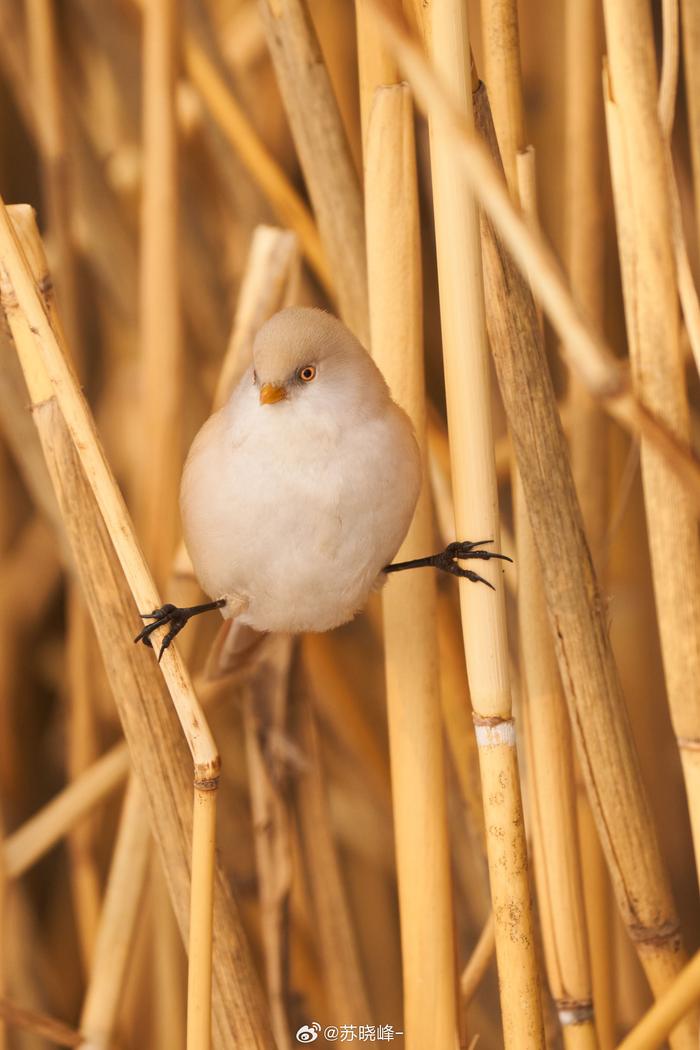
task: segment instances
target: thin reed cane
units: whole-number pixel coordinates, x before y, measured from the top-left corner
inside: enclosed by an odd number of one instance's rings
[[[544,1042],[520,788],[510,690],[502,572],[488,562],[483,574],[496,591],[460,579],[460,598],[466,659],[480,762],[504,1037],[506,1046],[540,1047]],[[485,328],[478,216],[475,202],[463,180],[455,179],[448,131],[442,119],[430,119],[430,136],[441,317],[456,526],[458,536],[487,538],[499,546],[499,528]],[[431,53],[438,57],[452,96],[471,111],[471,80],[469,36],[466,14],[459,3],[434,3],[431,9]]]
[[[457,1021],[455,991],[453,934],[436,631],[436,582],[430,575],[418,573],[389,581],[383,593],[384,647],[402,948],[405,1040],[409,1048],[454,1046]],[[420,246],[412,98],[406,85],[377,87],[365,135],[365,197],[372,353],[399,404],[409,413],[423,454],[424,482],[412,524],[397,559],[414,559],[433,547],[433,526],[426,466],[426,415],[424,391]]]

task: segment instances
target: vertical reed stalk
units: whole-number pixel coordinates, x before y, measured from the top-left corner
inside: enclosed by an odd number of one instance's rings
[[[406,1045],[413,1050],[427,1045],[446,1050],[455,1044],[457,1022],[453,930],[436,630],[437,599],[435,578],[428,574],[408,574],[388,582],[383,593],[385,666],[401,928]],[[366,220],[372,352],[395,398],[411,417],[422,453],[427,479],[420,245],[412,98],[406,85],[377,87],[366,133],[365,176]],[[434,546],[429,484],[424,483],[412,524],[398,557],[402,560],[416,558]]]
[[[692,0],[680,0],[686,95],[686,100],[688,111],[688,134],[691,154],[697,240],[700,244],[700,64],[697,57],[700,53],[700,7]]]
[[[633,0],[604,4],[610,69],[606,93],[606,111],[616,211],[620,224],[619,243],[629,347],[635,387],[680,440],[688,440],[690,426],[681,347],[674,250],[671,233],[672,211],[669,198],[667,156],[657,113],[655,61],[651,17],[646,5]],[[698,873],[700,869],[700,572],[700,550],[695,513],[681,485],[648,442],[642,438],[641,457],[647,524],[655,597],[668,700],[683,766]]]
[[[165,582],[175,548],[177,533],[177,498],[182,460],[182,339],[181,335],[178,212],[177,125],[175,111],[175,67],[178,44],[177,27],[179,0],[145,0],[143,38],[143,145],[144,165],[141,213],[140,309],[141,410],[139,419],[150,454],[138,458],[138,517],[143,545],[159,586]]]
[[[600,185],[603,178],[603,112],[600,74],[602,55],[602,14],[597,0],[567,0],[565,20],[566,77],[565,124],[565,222],[566,266],[572,290],[598,330],[603,330],[605,261],[604,206]],[[602,1050],[611,1050],[615,1042],[613,979],[612,903],[602,850],[594,826],[585,787],[580,783],[578,813],[593,987],[596,1029]],[[576,377],[570,374],[568,403],[571,409],[570,445],[573,474],[591,553],[603,586],[603,543],[607,528],[608,426],[605,414]]]
[[[513,0],[481,0],[482,29],[484,41],[485,81],[488,86],[493,118],[509,191],[515,203],[520,201],[517,158],[527,145],[524,116],[517,2]]]
[[[460,579],[460,592],[466,660],[479,751],[504,1035],[506,1046],[540,1047],[544,1042],[521,797],[510,691],[502,572],[487,561],[483,574],[496,590]],[[498,550],[500,536],[491,414],[478,216],[475,201],[464,181],[455,178],[449,132],[441,118],[430,121],[431,153],[444,362],[457,536],[489,539]],[[431,52],[438,59],[451,95],[471,115],[471,87],[469,36],[466,14],[459,3],[442,0],[431,5]]]

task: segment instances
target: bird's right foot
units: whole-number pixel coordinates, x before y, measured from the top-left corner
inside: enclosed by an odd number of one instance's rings
[[[170,628],[163,639],[158,656],[159,663],[164,652],[190,619],[194,616],[223,607],[226,603],[226,598],[190,607],[180,607],[170,604],[166,604],[149,614],[141,614],[142,619],[154,621],[144,626],[134,639],[135,643],[141,641],[149,647],[153,647],[150,636],[153,632],[161,627],[169,626]]]

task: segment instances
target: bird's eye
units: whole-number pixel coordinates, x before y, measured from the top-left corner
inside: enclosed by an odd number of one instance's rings
[[[299,370],[298,375],[300,380],[307,383],[312,381],[316,375],[316,368],[312,365],[306,365]]]

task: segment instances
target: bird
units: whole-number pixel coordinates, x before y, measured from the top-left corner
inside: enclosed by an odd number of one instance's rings
[[[492,586],[482,576],[457,564],[462,559],[510,558],[481,548],[490,541],[454,542],[437,554],[398,563],[391,563],[408,532],[423,480],[421,455],[410,418],[392,398],[387,383],[365,347],[339,319],[319,308],[295,306],[278,311],[261,326],[253,340],[252,361],[225,404],[205,422],[195,438],[185,462],[180,488],[180,508],[184,539],[198,582],[212,601],[184,608],[168,604],[141,616],[149,621],[134,639],[151,646],[150,634],[167,625],[158,659],[192,616],[217,609],[239,626],[261,633],[325,632],[352,620],[391,572],[430,566]]]

